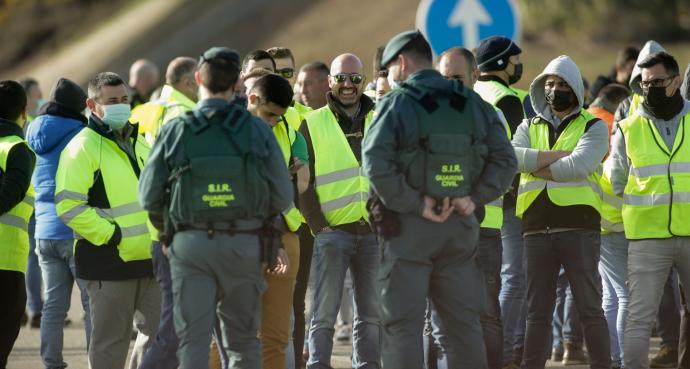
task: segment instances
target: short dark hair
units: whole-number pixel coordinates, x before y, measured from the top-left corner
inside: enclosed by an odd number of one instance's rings
[[[189,57],[177,57],[170,62],[167,68],[166,73],[166,83],[172,85],[176,84],[181,81],[182,77],[186,75],[192,74],[196,69],[197,65],[197,61],[193,58]]]
[[[427,63],[431,63],[433,57],[431,48],[429,44],[423,36],[420,35],[410,40],[401,50],[398,54],[403,54],[409,57],[415,61]]]
[[[201,64],[198,69],[201,79],[201,84],[212,93],[221,93],[229,90],[237,83],[240,72],[239,66],[235,63],[225,58],[218,57],[208,60]]]
[[[88,97],[92,99],[98,99],[101,95],[101,88],[104,86],[116,86],[123,85],[127,86],[124,80],[117,74],[113,72],[100,72],[90,80],[88,86]]]
[[[630,95],[630,90],[625,86],[617,83],[613,83],[605,86],[598,92],[597,98],[604,100],[610,103],[614,106],[617,106]]]
[[[257,49],[257,50],[252,51],[245,56],[242,63],[242,71],[247,73],[246,68],[250,61],[270,60],[274,71],[276,68],[276,64],[274,59],[269,53],[264,50]]]
[[[616,66],[622,67],[623,66],[630,61],[636,61],[639,55],[639,49],[631,46],[627,46],[619,51],[617,55],[616,62]]]
[[[271,73],[257,79],[247,94],[255,94],[260,98],[266,102],[271,102],[276,104],[281,107],[286,108],[290,106],[293,100],[293,90],[291,84],[281,76],[273,73]]]
[[[34,86],[38,86],[38,83],[36,79],[30,77],[26,77],[17,81],[23,88],[27,94],[29,93],[30,89],[34,87]]]
[[[21,84],[16,81],[10,80],[0,81],[0,118],[12,121],[16,121],[26,109],[27,103],[27,98],[25,90]]]
[[[476,59],[473,53],[469,49],[462,47],[451,47],[442,53],[439,57],[439,61],[445,56],[453,54],[457,54],[463,57],[470,73],[478,68]]]
[[[251,78],[258,78],[262,77],[266,75],[273,74],[272,72],[262,68],[255,68],[247,73],[242,75],[242,79],[246,81],[247,80]]]
[[[640,64],[639,62],[638,67],[645,69],[650,68],[658,64],[662,64],[668,73],[673,76],[679,75],[679,66],[677,62],[673,56],[665,52],[659,52],[650,55],[644,59]]]
[[[266,50],[266,51],[274,60],[277,59],[290,58],[293,65],[294,67],[295,61],[294,56],[292,52],[289,48],[281,47],[272,47]]]
[[[300,68],[299,72],[316,71],[322,72],[326,77],[330,74],[330,70],[328,66],[324,63],[319,61],[315,61],[317,62],[312,62],[304,65]]]

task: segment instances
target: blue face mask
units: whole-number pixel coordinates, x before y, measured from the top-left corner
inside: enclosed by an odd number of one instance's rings
[[[102,105],[104,113],[102,120],[107,125],[113,130],[120,130],[126,125],[131,114],[131,108],[129,104],[113,104],[111,105]]]

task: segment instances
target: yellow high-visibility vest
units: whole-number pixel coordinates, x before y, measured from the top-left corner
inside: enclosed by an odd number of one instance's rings
[[[286,121],[281,119],[272,129],[284,157],[287,168],[291,165],[292,161],[291,152],[291,148],[296,138],[297,133]],[[283,211],[283,216],[288,227],[291,232],[296,232],[302,224],[302,215],[293,203],[287,210]]]
[[[619,123],[626,142],[626,153],[630,162],[630,167],[627,184],[624,190],[624,200],[622,208],[622,216],[627,239],[667,238],[678,236],[690,236],[690,169],[690,114],[683,117],[679,123],[678,130],[672,150],[668,149],[654,123],[639,114],[635,114]]]
[[[368,213],[366,209],[366,203],[369,196],[369,182],[362,172],[361,164],[352,151],[345,135],[329,107],[325,106],[310,113],[305,117],[314,150],[315,188],[324,215],[330,226],[352,223],[364,219],[368,219]],[[365,135],[374,113],[369,111],[365,119],[365,128],[361,135]]]
[[[34,190],[31,184],[23,200],[5,214],[0,215],[0,270],[15,271],[25,273],[29,251],[29,243],[28,224],[34,208]],[[14,146],[25,142],[21,137],[14,135],[10,136],[0,137],[0,172],[5,172],[7,165],[7,158],[10,151]]]
[[[521,173],[516,208],[516,216],[521,217],[542,191],[546,190],[549,198],[554,204],[560,206],[583,205],[591,206],[601,213],[602,196],[600,184],[600,175],[595,171],[582,181],[572,182],[557,182],[536,177],[529,173]],[[536,116],[530,123],[529,130],[531,144],[531,148],[543,151],[556,150],[573,151],[577,145],[580,138],[584,135],[587,123],[596,118],[590,113],[582,109],[579,116],[571,121],[558,138],[552,148],[549,141],[549,123]]]

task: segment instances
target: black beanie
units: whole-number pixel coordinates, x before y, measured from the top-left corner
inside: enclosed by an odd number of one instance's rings
[[[504,70],[508,64],[508,60],[510,56],[520,54],[521,50],[513,41],[508,38],[501,36],[492,36],[480,41],[479,45],[476,49],[476,58],[479,69],[484,72],[491,71],[497,71]]]
[[[70,110],[75,113],[81,113],[86,107],[86,102],[87,96],[81,87],[72,81],[65,78],[60,78],[52,90],[49,97],[49,102],[54,102]]]

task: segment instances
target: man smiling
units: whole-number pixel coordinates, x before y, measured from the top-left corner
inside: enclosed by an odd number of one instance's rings
[[[309,333],[309,349],[310,355],[307,367],[311,369],[330,368],[334,327],[341,300],[345,275],[349,268],[353,279],[355,294],[354,343],[353,368],[379,368],[379,338],[380,332],[377,293],[377,273],[379,262],[379,252],[376,239],[369,226],[366,205],[369,189],[369,182],[361,173],[361,145],[367,125],[372,121],[374,104],[363,92],[365,79],[362,73],[363,66],[361,60],[353,54],[344,54],[335,58],[330,69],[329,83],[331,90],[327,95],[327,105],[308,114],[300,129],[307,142],[309,154],[312,178],[306,191],[300,195],[300,208],[315,237],[313,264],[316,284],[314,289],[313,310]]]

